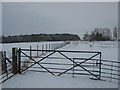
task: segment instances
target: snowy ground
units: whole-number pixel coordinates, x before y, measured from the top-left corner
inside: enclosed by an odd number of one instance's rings
[[[59,77],[57,76],[53,76],[45,73],[27,72],[26,71],[25,75],[17,75],[13,77],[4,83],[3,84],[3,88],[117,88],[118,86],[118,84],[117,83],[107,82],[105,81],[91,80],[90,77],[86,76],[85,77],[81,76],[77,76],[73,78],[72,75],[63,75]],[[93,43],[82,41],[78,41],[80,42],[72,42],[68,45],[60,49],[65,50],[70,50],[87,51],[98,51],[102,52],[102,59],[104,59],[118,61],[118,46],[117,42],[91,42]],[[18,47],[25,48],[29,48],[30,45],[35,48],[36,48],[37,45],[41,45],[47,43],[51,43],[49,42],[44,42],[39,43],[22,43],[8,44],[4,44],[3,46],[3,50],[8,51],[10,53],[12,47]],[[89,57],[92,55],[84,54],[71,54],[63,53],[70,57],[77,57],[81,58],[85,57]],[[47,60],[46,60],[47,62],[49,61]],[[55,42],[50,42],[53,43]],[[58,41],[57,43],[59,43]],[[9,53],[8,55],[10,55]]]
[[[77,41],[75,44],[74,42],[70,45],[63,48],[61,48],[65,50],[66,49],[72,50],[85,51],[95,51],[102,52],[102,59],[113,60],[117,61],[118,59],[118,43],[115,41],[106,41],[96,42],[92,42],[92,43],[84,41],[80,41],[80,43],[79,41],[77,45]],[[90,46],[91,45],[93,46]]]
[[[26,75],[17,75],[10,79],[4,83],[3,82],[3,86],[2,84],[3,88],[116,88],[118,87],[117,84],[112,83],[103,81],[100,81],[92,80],[88,78],[82,78],[82,76],[80,77],[74,77],[74,78],[70,75],[68,76],[64,75],[59,77],[57,76],[52,76],[51,74],[41,73],[28,72],[26,73],[24,74]]]

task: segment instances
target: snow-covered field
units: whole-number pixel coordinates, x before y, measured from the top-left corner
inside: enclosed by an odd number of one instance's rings
[[[92,42],[92,43],[84,41],[80,41],[77,46],[77,43],[76,46],[74,42],[71,43],[73,44],[63,48],[62,49],[76,50],[81,51],[81,50],[84,51],[95,51],[102,52],[102,59],[112,60],[116,60],[114,61],[118,60],[118,43],[115,41],[106,41],[96,42]],[[90,46],[91,45],[93,46]]]
[[[114,61],[118,60],[118,42],[116,41],[109,41],[93,42],[92,43],[85,41],[81,41],[77,42],[70,42],[72,43],[68,45],[61,49],[64,50],[71,50],[86,51],[97,51],[102,52],[102,59],[112,60],[116,60]],[[16,43],[4,44],[3,43],[2,48],[5,52],[6,50],[9,56],[10,55],[13,47],[22,48],[29,49],[31,45],[33,49],[36,49],[38,44],[40,50],[43,44],[44,45],[51,43],[50,44],[54,43],[52,44],[57,43],[64,43],[62,42],[33,42],[31,43]],[[1,43],[0,45],[1,47]],[[90,46],[91,45],[93,46]]]
[[[116,83],[103,81],[95,80],[91,80],[89,76],[84,76],[86,77],[81,76],[77,77],[72,77],[72,75],[62,75],[58,77],[59,76],[54,76],[46,73],[38,72],[40,73],[35,72],[31,72],[27,71],[24,75],[17,75],[13,77],[4,83],[3,84],[3,88],[117,88],[118,86],[118,84]],[[77,41],[72,41],[74,42],[69,42],[71,43],[62,48],[59,49],[62,50],[66,50],[89,51],[95,51],[102,52],[102,59],[105,59],[113,61],[118,61],[118,43],[114,41],[109,41],[95,42]],[[28,50],[31,45],[35,50],[38,44],[40,50],[43,44],[54,43],[64,43],[62,42],[39,42],[35,43],[35,42],[33,43],[17,43],[7,44],[3,44],[2,47],[3,50],[8,52],[7,56],[11,56],[11,51],[12,47],[23,48],[27,49],[28,47]],[[66,55],[72,58],[78,57],[79,58],[88,58],[92,55],[90,54],[79,54],[63,53]],[[53,56],[57,56],[59,55],[55,53]],[[49,62],[49,60],[45,60],[45,62]],[[59,61],[56,62],[63,62],[63,60]],[[64,61],[64,63],[67,63],[68,59],[67,61]]]
[[[74,78],[70,75],[68,76],[64,75],[59,77],[57,76],[53,76],[50,74],[44,73],[40,73],[29,72],[25,73],[25,75],[17,75],[10,79],[4,83],[3,82],[3,86],[2,84],[3,88],[117,88],[118,86],[118,85],[113,83],[102,81],[90,80],[92,79],[86,78],[81,77],[83,76],[79,77],[74,77]]]

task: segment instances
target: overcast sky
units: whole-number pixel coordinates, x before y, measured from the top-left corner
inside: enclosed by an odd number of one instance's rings
[[[106,2],[108,3],[102,2],[78,2],[56,2],[58,3],[52,2],[44,2],[35,2],[37,3],[31,2],[18,2],[14,3],[10,2],[4,2],[2,5],[2,31],[3,35],[15,35],[22,34],[41,33],[70,33],[77,34],[80,36],[88,31],[90,32],[91,31],[95,28],[98,27],[104,28],[105,27],[112,29],[118,24],[118,9],[117,2]]]

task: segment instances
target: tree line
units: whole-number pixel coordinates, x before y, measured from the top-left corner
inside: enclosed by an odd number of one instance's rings
[[[105,41],[116,40],[120,40],[120,36],[119,38],[120,34],[120,28],[115,27],[113,31],[113,32],[108,28],[94,28],[94,30],[90,33],[88,33],[88,32],[83,35],[82,39],[88,41]]]
[[[74,34],[69,34],[65,33],[67,34],[38,34],[24,35],[9,36],[2,36],[0,37],[1,41],[0,42],[3,43],[10,43],[25,42],[34,42],[49,41],[69,41],[73,40],[71,41],[76,40],[80,40],[80,37],[78,35]]]

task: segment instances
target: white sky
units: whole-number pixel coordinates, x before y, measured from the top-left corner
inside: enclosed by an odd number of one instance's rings
[[[33,2],[25,2],[19,3],[21,2],[15,3],[10,3],[6,2],[2,3],[2,16],[2,27],[3,35],[11,35],[22,34],[41,33],[74,33],[79,35],[80,36],[86,32],[89,31],[89,32],[93,30],[96,27],[103,27],[101,28],[107,27],[111,29],[113,29],[118,23],[118,11],[117,0],[115,1],[117,2],[107,2],[109,3],[103,2],[87,2],[87,0],[84,1],[84,3],[82,2],[59,2],[57,3],[53,2],[47,3],[49,2],[42,3],[44,2],[38,2],[34,3],[36,0]],[[1,0],[4,1],[10,1],[8,0]],[[17,0],[11,0],[14,1],[19,1]],[[29,0],[24,0],[24,1],[28,1]],[[97,0],[95,1],[99,1],[101,0]],[[114,0],[110,0],[108,1],[112,1]],[[39,0],[41,1],[43,0]],[[67,1],[69,0],[65,0]],[[80,0],[82,1],[84,0]],[[109,0],[105,0],[107,1]]]

